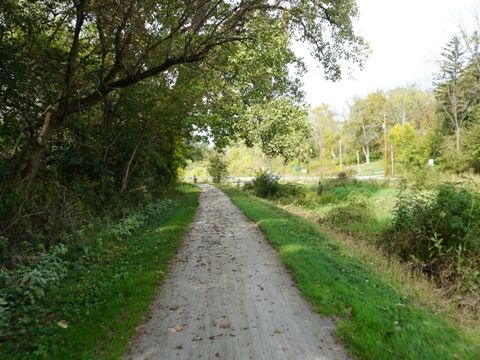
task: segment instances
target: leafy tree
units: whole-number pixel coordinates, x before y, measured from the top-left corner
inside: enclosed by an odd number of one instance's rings
[[[246,145],[251,146],[256,143],[260,144],[263,151],[267,156],[272,157],[282,155],[287,161],[304,156],[309,151],[305,144],[305,140],[311,135],[311,128],[306,120],[307,112],[304,107],[292,105],[289,100],[275,99],[268,103],[261,106],[254,106],[250,107],[245,115],[246,121],[242,130],[247,134],[253,134],[250,138],[245,139]]]
[[[371,152],[380,145],[380,139],[382,138],[383,132],[382,126],[387,107],[387,100],[385,96],[382,92],[368,94],[365,98],[357,98],[350,108],[350,115],[344,127],[346,131],[352,135],[360,146],[364,154],[367,164],[370,163]]]
[[[209,159],[208,172],[213,179],[213,182],[218,183],[220,182],[222,178],[228,175],[228,165],[223,159],[221,155],[217,153],[211,155]]]
[[[340,78],[340,64],[342,59],[350,60],[361,65],[368,49],[362,39],[353,33],[352,20],[359,14],[355,2],[350,0],[331,2],[316,0],[308,3],[300,2],[249,0],[237,2],[185,2],[174,0],[159,2],[150,0],[106,2],[102,0],[88,1],[76,0],[60,2],[54,1],[31,1],[9,0],[1,3],[0,34],[2,42],[2,83],[1,96],[5,99],[1,109],[2,117],[7,114],[8,126],[12,131],[9,151],[16,146],[16,161],[24,179],[33,180],[40,169],[47,149],[57,131],[75,118],[74,114],[83,114],[89,109],[105,100],[109,94],[160,74],[175,80],[179,68],[192,65],[206,66],[206,59],[220,58],[237,43],[249,44],[262,43],[262,33],[268,31],[272,24],[281,24],[282,31],[311,44],[313,54],[322,64],[329,78],[336,79]],[[2,149],[2,155],[11,156],[6,152]]]
[[[393,146],[396,161],[401,164],[408,171],[414,166],[419,166],[422,162],[423,159],[420,158],[420,150],[418,138],[413,127],[407,121],[403,125],[395,124],[391,129],[388,137],[390,142]]]
[[[407,122],[419,129],[428,129],[432,122],[436,120],[436,116],[435,112],[436,108],[436,102],[432,92],[419,89],[416,85],[413,84],[406,87],[398,87],[387,92],[386,95],[388,102],[387,116],[390,123],[403,125]]]
[[[312,110],[310,116],[310,122],[313,124],[314,128],[313,136],[319,146],[323,146],[322,154],[331,153],[334,158],[335,157],[335,153],[333,149],[337,146],[339,133],[341,129],[339,122],[334,118],[338,115],[326,104],[322,104],[321,106]]]

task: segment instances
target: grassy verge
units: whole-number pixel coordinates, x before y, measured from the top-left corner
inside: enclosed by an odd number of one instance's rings
[[[318,225],[294,215],[272,204],[249,195],[235,188],[221,187],[225,191],[247,216],[259,225],[275,248],[280,252],[282,259],[291,272],[299,288],[311,303],[314,309],[323,315],[333,315],[339,318],[336,336],[349,347],[351,353],[361,359],[480,359],[480,349],[475,337],[453,326],[447,319],[426,309],[415,306],[414,302],[383,279],[370,264],[364,263],[358,258],[354,248],[349,249],[325,236]]]
[[[181,191],[170,195],[149,209],[139,210],[138,214],[133,214],[121,224],[110,224],[86,239],[82,249],[77,252],[78,258],[70,260],[70,270],[58,288],[49,292],[42,304],[35,305],[38,315],[35,319],[29,319],[26,328],[2,344],[0,348],[0,359],[119,359],[128,346],[128,342],[135,333],[135,327],[141,324],[150,304],[157,293],[160,284],[166,275],[169,261],[181,245],[181,240],[194,216],[198,203],[198,188],[187,184]]]

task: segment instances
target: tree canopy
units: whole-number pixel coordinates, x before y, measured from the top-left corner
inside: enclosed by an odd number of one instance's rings
[[[245,52],[253,49],[264,52],[275,32],[286,34],[288,38],[309,42],[313,54],[322,65],[328,78],[337,79],[341,76],[341,60],[347,60],[362,64],[367,48],[362,38],[354,34],[351,20],[359,16],[355,1],[266,1],[262,0],[212,1],[207,0],[191,1],[166,0],[161,2],[148,0],[111,2],[102,0],[42,1],[5,0],[2,4],[0,39],[2,44],[1,76],[2,118],[12,137],[15,150],[14,160],[24,179],[31,180],[36,177],[45,159],[45,152],[58,130],[96,105],[105,101],[111,93],[159,75],[174,82],[182,68],[194,67],[205,70],[232,57],[242,44]],[[234,61],[232,67],[220,75],[220,83],[243,75],[234,71]],[[236,95],[251,91],[244,87],[235,89]],[[283,76],[269,83],[273,86],[286,80]],[[2,154],[10,159],[11,148],[2,149]]]
[[[306,151],[302,141],[309,133],[299,78],[304,70],[302,62],[291,50],[292,41],[305,41],[330,80],[340,79],[342,63],[362,65],[368,54],[368,45],[353,31],[353,20],[359,16],[356,2],[351,0],[274,1],[256,0],[214,1],[208,0],[120,1],[88,0],[4,0],[0,4],[0,172],[2,183],[0,198],[5,199],[0,210],[0,235],[19,242],[33,234],[52,237],[65,232],[86,214],[97,214],[110,205],[114,210],[118,193],[134,196],[136,201],[146,201],[151,191],[175,184],[179,170],[194,153],[194,144],[207,139],[221,149],[233,140],[242,140],[251,145],[255,144],[271,156],[281,155],[288,160]]]

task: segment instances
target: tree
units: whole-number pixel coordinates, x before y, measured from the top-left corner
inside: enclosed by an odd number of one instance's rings
[[[413,127],[409,122],[405,122],[403,125],[395,124],[391,129],[388,137],[390,142],[393,146],[396,161],[402,164],[407,171],[413,167],[411,166],[417,166],[421,164],[419,149],[420,149],[418,138]]]
[[[210,156],[209,160],[208,171],[209,175],[213,178],[213,182],[215,183],[219,183],[223,177],[227,176],[228,174],[228,165],[218,153],[214,153],[214,154]]]
[[[387,100],[384,94],[380,92],[368,94],[366,98],[357,98],[350,108],[349,118],[344,127],[346,131],[352,135],[360,146],[364,154],[367,165],[370,161],[371,151],[380,144],[380,140],[383,133],[382,126],[387,107]]]
[[[455,147],[458,152],[460,149],[460,133],[463,122],[467,117],[471,108],[471,102],[467,95],[467,90],[463,81],[465,72],[466,60],[465,56],[466,52],[460,37],[455,34],[444,48],[441,54],[442,58],[440,74],[438,74],[436,91],[438,102],[444,113],[451,123],[453,127],[455,135]]]
[[[109,94],[160,74],[175,79],[179,68],[195,64],[202,66],[207,58],[214,59],[237,43],[249,44],[262,43],[261,34],[273,24],[281,24],[284,33],[290,33],[295,39],[309,41],[314,56],[321,62],[329,79],[340,78],[340,63],[342,59],[350,60],[361,65],[366,54],[367,47],[362,38],[354,34],[351,20],[359,16],[355,1],[345,0],[333,2],[314,0],[308,3],[293,1],[267,1],[261,0],[184,2],[176,0],[157,1],[147,0],[139,1],[121,0],[113,3],[102,0],[87,1],[79,0],[63,1],[10,1],[1,2],[0,34],[5,57],[1,64],[2,84],[1,95],[3,99],[1,114],[7,118],[9,129],[17,128],[11,135],[12,140],[8,145],[15,149],[16,159],[24,179],[32,181],[40,169],[48,146],[59,129],[71,120],[74,114],[82,114],[103,101],[107,106]],[[11,158],[3,149],[2,154]]]
[[[316,108],[311,111],[310,120],[314,128],[313,135],[317,142],[317,144],[322,146],[322,153],[331,153],[335,157],[333,150],[335,148],[338,141],[338,137],[341,127],[339,123],[335,118],[338,115],[326,104],[322,104],[321,106]]]
[[[403,125],[408,122],[416,127],[417,129],[428,128],[429,124],[436,119],[435,113],[436,105],[435,99],[431,91],[425,91],[420,89],[414,84],[406,87],[398,87],[387,92],[386,96],[388,103],[387,117],[390,119],[390,123]]]
[[[266,104],[250,107],[245,115],[246,122],[242,123],[243,129],[241,129],[245,135],[250,134],[250,137],[244,136],[247,145],[251,146],[257,143],[260,145],[264,154],[270,157],[275,157],[281,155],[288,161],[297,158],[305,157],[308,152],[308,148],[305,141],[311,134],[311,126],[306,122],[307,112],[305,108],[301,106],[291,104],[290,100],[282,99],[275,99]]]

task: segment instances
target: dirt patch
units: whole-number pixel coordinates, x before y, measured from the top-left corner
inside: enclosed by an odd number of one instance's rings
[[[335,327],[330,319],[320,317],[314,313],[293,282],[288,272],[280,261],[278,253],[269,244],[260,230],[255,227],[224,193],[210,185],[200,185],[203,190],[200,196],[200,205],[190,229],[184,240],[184,245],[172,262],[168,277],[162,285],[157,298],[152,305],[149,320],[138,328],[139,334],[133,341],[129,351],[123,359],[307,359],[348,359],[346,352],[333,338],[331,334]]]

